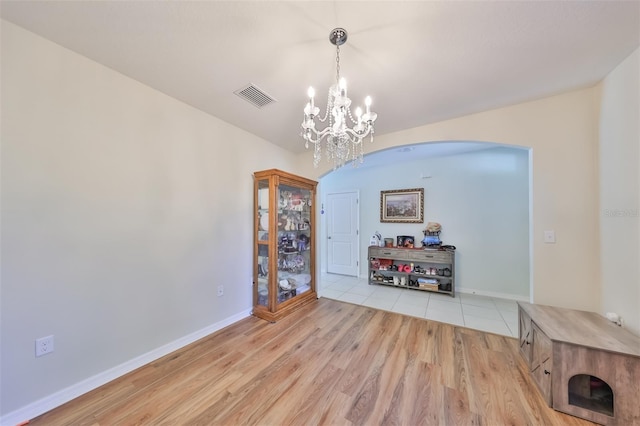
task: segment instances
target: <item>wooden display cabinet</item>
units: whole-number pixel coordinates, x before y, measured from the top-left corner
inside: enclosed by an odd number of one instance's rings
[[[254,231],[253,314],[268,321],[274,322],[301,306],[317,299],[315,276],[315,218],[314,205],[317,182],[275,169],[271,169],[254,173]]]

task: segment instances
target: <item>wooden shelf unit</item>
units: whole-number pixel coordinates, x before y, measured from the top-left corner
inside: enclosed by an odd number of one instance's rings
[[[397,248],[370,246],[368,250],[369,268],[368,276],[369,284],[379,284],[411,289],[449,294],[451,297],[455,297],[455,251],[438,249],[422,248]]]

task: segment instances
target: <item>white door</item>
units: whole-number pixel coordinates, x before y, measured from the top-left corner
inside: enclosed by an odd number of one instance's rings
[[[327,269],[328,273],[333,273],[354,276],[358,276],[359,238],[359,215],[358,192],[345,192],[337,193],[327,194],[327,209],[325,210],[327,217],[328,258]]]

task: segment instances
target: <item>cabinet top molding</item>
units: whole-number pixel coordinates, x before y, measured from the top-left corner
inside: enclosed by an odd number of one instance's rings
[[[303,183],[307,185],[313,186],[315,191],[315,186],[317,185],[317,181],[310,179],[277,169],[270,169],[266,170],[258,171],[253,174],[255,179],[264,179],[268,178],[272,176],[277,176],[299,184]]]

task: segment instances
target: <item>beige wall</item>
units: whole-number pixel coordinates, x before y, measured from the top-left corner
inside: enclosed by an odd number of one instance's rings
[[[600,86],[602,97],[600,119],[600,186],[600,216],[602,303],[602,312],[615,312],[624,319],[625,326],[640,336],[640,64],[640,50],[637,50],[607,76]]]
[[[449,141],[486,141],[531,148],[533,181],[532,200],[533,233],[531,238],[533,245],[533,302],[596,311],[600,310],[598,213],[597,130],[598,111],[596,89],[588,88],[559,95],[376,137],[374,144],[364,144],[367,150],[380,150],[395,146],[424,142]],[[544,244],[543,230],[556,230],[557,244]],[[312,161],[310,152],[301,155],[301,163]],[[314,177],[317,178],[330,170],[318,168]]]
[[[99,385],[93,377],[160,347],[191,335],[251,309],[253,199],[252,172],[269,168],[291,169],[294,156],[286,151],[74,53],[3,21],[1,38],[2,70],[2,170],[1,371],[1,415],[42,400],[41,409],[74,394],[66,388],[86,380]],[[54,334],[56,351],[39,359],[34,356],[34,339]],[[216,297],[216,286],[225,284],[224,297]]]

